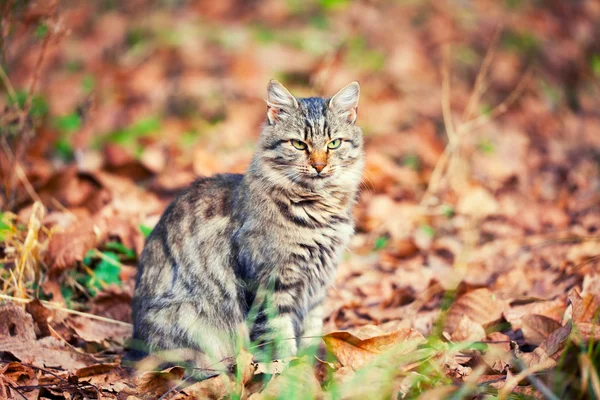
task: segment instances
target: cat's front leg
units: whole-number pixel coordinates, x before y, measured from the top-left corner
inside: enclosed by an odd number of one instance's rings
[[[273,317],[269,320],[267,324],[270,332],[272,332],[275,343],[276,351],[276,358],[282,358],[295,356],[297,352],[297,344],[295,334],[293,319],[291,313],[281,313]]]
[[[323,318],[324,310],[322,304],[317,304],[306,316],[303,323],[303,331],[300,340],[300,349],[303,350],[313,346],[319,345],[321,339],[323,324]]]

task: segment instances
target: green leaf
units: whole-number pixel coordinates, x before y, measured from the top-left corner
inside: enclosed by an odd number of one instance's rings
[[[33,117],[42,117],[48,113],[48,104],[44,98],[38,95],[34,95],[31,100],[30,115]],[[17,104],[20,109],[24,109],[26,101],[27,101],[28,93],[24,91],[20,90],[15,93],[17,99],[8,98],[8,102],[11,106]]]
[[[84,265],[91,266],[92,262],[92,261],[95,257],[95,251],[93,250],[89,250],[84,257],[82,261]]]
[[[477,147],[482,152],[486,154],[492,154],[495,150],[494,144],[488,139],[485,139],[480,142]]]
[[[4,241],[4,240],[6,236],[11,230],[11,225],[4,221],[8,221],[8,216],[4,213],[0,213],[0,241]]]
[[[63,286],[61,286],[60,289],[62,295],[65,300],[67,307],[71,308],[72,306],[72,300],[74,293],[71,287]]]
[[[108,135],[106,139],[110,142],[128,146],[135,145],[138,138],[148,135],[151,133],[156,132],[160,129],[160,121],[156,118],[147,118],[140,120],[126,128],[115,131]]]
[[[55,145],[55,150],[59,157],[65,161],[70,161],[74,159],[74,151],[67,138],[63,137],[58,140]]]
[[[383,53],[375,49],[370,48],[365,38],[358,36],[353,36],[348,42],[348,58],[349,62],[361,68],[373,71],[379,71],[385,66],[385,57]]]
[[[504,35],[502,42],[504,47],[510,50],[521,53],[533,53],[537,51],[539,47],[538,39],[532,34],[528,32],[522,33],[511,31],[507,31]]]
[[[442,212],[444,216],[448,218],[452,218],[455,214],[453,207],[447,204],[444,204],[442,207]]]
[[[408,167],[414,170],[419,170],[420,168],[420,161],[418,156],[413,154],[409,154],[404,157],[403,161],[403,165]]]
[[[253,35],[255,40],[261,43],[268,43],[273,42],[276,38],[276,33],[271,29],[263,25],[256,25],[253,29]]]
[[[48,32],[48,26],[44,23],[40,23],[36,28],[34,34],[36,38],[40,39],[46,36]]]
[[[55,118],[55,124],[56,128],[65,133],[71,133],[77,131],[81,126],[81,116],[76,113],[69,114]]]
[[[83,89],[86,94],[88,94],[94,90],[95,86],[95,80],[94,76],[90,75],[86,75],[83,79],[81,84]]]
[[[329,26],[329,22],[327,18],[324,14],[318,14],[314,16],[310,19],[310,21],[311,25],[318,29],[327,29]]]
[[[116,241],[106,242],[105,248],[109,250],[113,250],[124,255],[128,258],[134,258],[137,256],[136,255],[135,251],[127,247],[121,243]]]
[[[96,296],[99,290],[103,289],[104,286],[114,283],[119,286],[121,285],[120,274],[121,268],[117,253],[113,252],[108,251],[103,252],[104,256],[94,269],[94,275],[87,276],[85,283],[91,295]]]
[[[146,239],[149,236],[153,229],[153,228],[147,226],[143,224],[140,224],[139,227],[140,230]]]
[[[427,236],[432,237],[435,235],[435,230],[432,226],[425,224],[422,225],[418,228],[423,231]]]
[[[319,0],[319,3],[322,8],[326,10],[343,8],[350,2],[347,0]]]
[[[389,238],[384,236],[380,237],[375,240],[375,249],[376,251],[384,249],[387,245],[389,241]]]
[[[593,54],[590,60],[590,66],[593,72],[596,77],[600,77],[600,54]]]

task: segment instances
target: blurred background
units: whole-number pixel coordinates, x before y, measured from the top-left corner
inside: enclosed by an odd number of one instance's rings
[[[39,221],[39,252],[25,246],[25,234],[11,231],[16,244],[3,255],[7,271],[24,261],[21,284],[4,281],[8,293],[37,293],[80,308],[99,291],[109,288],[123,296],[118,306],[104,308],[102,314],[129,321],[128,309],[122,310],[132,290],[135,262],[145,238],[172,197],[197,177],[223,172],[244,172],[265,119],[265,89],[270,78],[278,79],[297,96],[328,96],[355,79],[362,85],[358,122],[365,134],[367,165],[357,214],[357,233],[343,265],[329,304],[329,329],[400,320],[406,304],[417,304],[430,313],[409,322],[426,334],[445,299],[438,289],[463,291],[470,287],[488,286],[507,297],[528,296],[551,298],[563,294],[597,266],[598,243],[577,248],[561,245],[517,257],[519,249],[555,234],[594,235],[600,226],[600,3],[594,0],[548,1],[505,0],[453,1],[312,0],[220,1],[2,1],[1,77],[2,195],[0,203],[7,227]],[[106,258],[118,261],[118,270],[100,262]]]

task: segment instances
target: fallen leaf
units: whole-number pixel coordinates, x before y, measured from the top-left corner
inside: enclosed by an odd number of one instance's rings
[[[479,218],[483,218],[498,211],[499,207],[498,203],[488,190],[482,187],[478,186],[466,191],[459,199],[456,209],[460,214],[471,215],[475,216]]]
[[[70,328],[73,329],[78,336],[87,342],[91,342],[102,343],[107,340],[112,340],[119,343],[124,343],[125,340],[131,337],[132,333],[132,326],[129,324],[117,323],[93,319],[75,315],[71,315],[65,320],[65,324]]]
[[[580,339],[584,341],[596,341],[600,340],[600,324],[596,323],[583,322],[575,323],[574,329],[575,333],[573,336],[573,340],[580,341]]]
[[[4,375],[13,381],[13,382],[22,383],[32,379],[35,377],[35,373],[33,369],[18,362],[10,362],[1,367],[0,368],[0,375]]]
[[[51,334],[50,328],[48,322],[48,318],[50,317],[51,313],[40,301],[39,299],[35,299],[26,304],[25,309],[33,318],[33,320],[39,331],[38,338],[50,336]]]
[[[452,333],[456,330],[464,316],[468,316],[473,322],[480,324],[485,328],[499,322],[502,318],[503,312],[505,308],[505,302],[500,300],[488,288],[482,288],[474,290],[463,295],[453,302],[446,315],[446,319],[444,325],[445,330]]]
[[[121,288],[115,285],[110,285],[102,291],[93,299],[90,310],[90,313],[97,315],[124,322],[132,323],[131,312],[131,304],[132,296]]]
[[[522,326],[522,320],[525,316],[533,314],[540,315],[550,318],[558,322],[560,322],[565,309],[567,305],[564,296],[561,298],[549,301],[538,301],[530,302],[527,304],[511,305],[504,310],[503,315],[505,319],[509,322],[514,330],[520,329]]]
[[[84,257],[89,250],[93,249],[103,236],[106,229],[105,221],[101,218],[93,219],[90,218],[79,222],[65,231],[53,234],[48,245],[47,260],[51,267],[50,276],[58,276],[63,270],[75,267],[75,261],[82,261]]]
[[[598,318],[600,310],[600,299],[596,297],[594,293],[587,293],[582,297],[578,291],[575,289],[569,293],[568,297],[569,301],[573,307],[573,315],[572,317],[574,322],[591,322]]]
[[[537,347],[533,352],[529,353],[522,353],[521,358],[529,368],[534,367],[542,369],[550,369],[556,366],[556,361],[549,357],[548,353],[541,347]]]
[[[548,356],[552,356],[560,350],[571,333],[573,324],[570,319],[566,324],[553,332],[546,340],[541,343],[539,347],[545,351]]]
[[[172,398],[172,400],[195,399],[220,399],[227,398],[227,395],[232,391],[233,384],[227,375],[218,375],[193,384],[185,388],[179,393]]]
[[[120,367],[120,364],[116,363],[106,363],[104,364],[95,364],[82,368],[76,370],[74,374],[79,378],[82,378],[106,373]]]
[[[510,338],[506,335],[499,332],[491,332],[487,338],[487,348],[481,356],[481,358],[489,368],[497,372],[503,373],[513,367],[513,352],[511,352]]]
[[[540,315],[534,315],[536,314],[523,317],[522,322],[522,326],[521,328],[524,336],[527,343],[535,345],[539,345],[545,340],[555,331],[561,327],[560,323],[550,318]]]
[[[474,322],[465,314],[460,321],[455,331],[452,333],[451,338],[453,341],[460,342],[462,341],[473,342],[481,340],[486,336],[485,330],[481,324]]]
[[[256,371],[257,365],[253,361],[253,355],[244,349],[242,349],[237,356],[236,361],[236,371],[241,372],[241,381],[242,385],[246,385],[252,378]]]
[[[328,348],[336,357],[343,366],[349,366],[356,370],[369,363],[379,355],[397,346],[401,354],[414,350],[418,344],[424,341],[424,337],[419,333],[411,328],[407,328],[387,333],[381,334],[376,330],[374,332],[372,327],[367,327],[355,335],[343,331],[333,332],[323,336],[323,340]]]
[[[152,371],[146,372],[135,379],[140,393],[146,397],[151,395],[153,399],[161,396],[178,384],[183,377],[185,372],[185,368],[176,366],[160,371]]]

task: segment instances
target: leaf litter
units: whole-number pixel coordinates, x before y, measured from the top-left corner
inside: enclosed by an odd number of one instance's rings
[[[83,3],[64,5],[48,0],[16,7],[9,1],[0,18],[13,29],[3,30],[1,79],[7,94],[1,97],[0,218],[0,398],[178,398],[477,398],[496,397],[554,398],[599,396],[600,230],[600,167],[598,58],[594,40],[600,33],[600,9],[591,1],[547,5],[485,1],[475,6],[422,3],[321,1],[300,6],[263,2],[250,7],[237,2],[206,2],[145,7]],[[121,361],[131,332],[130,306],[137,264],[144,240],[171,199],[197,176],[246,170],[263,119],[261,93],[271,77],[278,77],[302,95],[326,95],[352,79],[362,82],[360,124],[365,131],[366,168],[356,215],[357,231],[327,299],[324,340],[317,353],[266,363],[255,360],[251,348],[238,354],[234,370],[195,383],[180,366],[157,371],[135,371]]]

